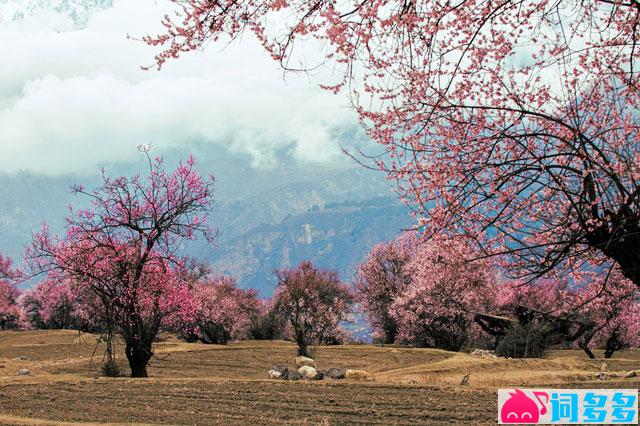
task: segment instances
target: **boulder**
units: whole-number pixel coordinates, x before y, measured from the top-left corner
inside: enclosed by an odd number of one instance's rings
[[[638,375],[638,371],[640,371],[640,370],[633,370],[629,371],[624,374],[624,378],[632,378],[637,376]]]
[[[299,368],[305,366],[313,367],[314,369],[316,368],[316,364],[315,360],[307,357],[302,356],[298,356],[295,360],[296,366]]]
[[[272,367],[268,372],[268,377],[271,379],[286,379],[288,374],[288,368],[286,365],[282,364],[277,364]]]
[[[598,378],[600,380],[607,380],[609,376],[610,375],[606,372],[599,372],[595,374],[596,378]]]
[[[344,379],[345,377],[345,370],[341,368],[331,368],[325,372],[325,377],[331,379],[339,380],[340,379]]]
[[[31,375],[31,373],[29,369],[23,368],[24,369],[20,369],[17,374],[21,376],[24,376]]]
[[[288,380],[293,381],[297,381],[302,379],[302,377],[300,373],[298,371],[294,370],[290,370],[286,376],[285,378]]]
[[[279,372],[282,374],[285,374],[288,370],[288,368],[286,364],[277,364],[272,367],[272,370]]]
[[[269,370],[268,371],[268,378],[271,379],[281,379],[282,377],[282,373],[278,371],[271,369]]]
[[[317,369],[317,376],[316,374],[315,380],[323,380],[326,376],[327,378],[327,370],[323,369],[319,369],[318,371]]]
[[[298,371],[302,377],[303,378],[309,380],[315,379],[317,375],[317,372],[315,368],[310,366],[303,366],[298,369]]]
[[[369,378],[369,374],[365,371],[363,370],[359,370],[347,369],[345,372],[345,377],[346,379],[359,380],[365,380]]]

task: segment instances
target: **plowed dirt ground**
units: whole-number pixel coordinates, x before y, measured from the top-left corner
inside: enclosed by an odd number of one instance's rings
[[[0,424],[39,425],[116,423],[121,424],[238,424],[247,425],[280,424],[338,425],[351,424],[466,424],[496,424],[497,387],[591,387],[638,388],[639,378],[599,381],[593,376],[601,367],[602,360],[590,360],[580,351],[554,351],[544,360],[481,359],[465,354],[427,349],[412,349],[358,345],[315,348],[319,368],[337,367],[365,369],[372,375],[369,381],[320,381],[286,382],[266,379],[266,371],[275,363],[294,364],[295,346],[285,342],[244,342],[221,346],[182,343],[175,338],[156,344],[156,355],[149,369],[150,379],[104,378],[98,372],[102,351],[94,336],[70,331],[36,331],[32,332],[0,332]],[[607,362],[609,371],[626,371],[640,368],[640,351],[621,351]],[[460,386],[460,379],[470,373],[469,386]],[[17,376],[20,368],[28,368],[33,375]],[[123,354],[118,356],[125,374],[127,369]]]

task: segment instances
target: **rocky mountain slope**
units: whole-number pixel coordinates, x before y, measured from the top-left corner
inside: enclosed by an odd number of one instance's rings
[[[236,275],[242,286],[258,288],[263,295],[270,294],[275,285],[274,269],[292,266],[308,258],[322,267],[338,270],[344,279],[350,279],[354,267],[374,243],[391,238],[412,224],[408,212],[391,193],[381,175],[359,168],[296,167],[290,164],[286,167],[267,170],[253,169],[239,158],[211,161],[205,159],[201,164],[202,171],[215,173],[217,177],[217,194],[210,221],[221,232],[215,247],[206,246],[202,241],[190,242],[182,248],[182,254],[209,262],[220,272]],[[77,181],[89,189],[100,183],[98,177],[46,177],[23,173],[16,175],[0,175],[0,251],[20,261],[25,246],[45,220],[54,234],[62,232],[69,205],[78,206],[87,201],[70,193],[69,187]],[[132,174],[135,166],[113,168],[111,174]]]
[[[264,296],[270,294],[276,285],[275,269],[294,266],[306,259],[312,259],[318,266],[337,270],[343,279],[350,279],[356,264],[362,260],[370,248],[379,241],[393,238],[404,229],[412,225],[407,210],[393,198],[376,198],[357,202],[331,203],[322,208],[315,207],[306,212],[289,215],[278,224],[264,224],[256,227],[243,234],[229,238],[221,234],[218,248],[199,257],[208,259],[217,270],[236,276],[244,286],[259,289]]]

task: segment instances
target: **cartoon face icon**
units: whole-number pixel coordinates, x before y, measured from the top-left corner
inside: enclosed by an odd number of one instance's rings
[[[511,424],[533,424],[538,423],[541,414],[546,414],[546,404],[548,401],[548,394],[544,392],[534,392],[535,397],[541,405],[540,410],[534,400],[527,396],[523,391],[517,389],[509,394],[510,398],[503,404],[500,415],[502,423]],[[545,402],[541,402],[541,397],[545,397]]]

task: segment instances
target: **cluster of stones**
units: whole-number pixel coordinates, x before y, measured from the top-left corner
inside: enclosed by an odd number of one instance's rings
[[[315,360],[303,356],[299,356],[295,358],[296,369],[290,369],[286,364],[278,364],[273,366],[268,372],[269,379],[275,379],[295,381],[300,380],[315,380],[332,379],[336,380],[347,379],[367,379],[369,376],[367,372],[362,370],[355,370],[338,368],[318,369]]]
[[[496,359],[498,358],[492,351],[479,349],[475,349],[474,351],[469,354],[475,357],[487,359]]]
[[[595,377],[601,380],[607,380],[610,378],[631,378],[635,377],[640,376],[640,370],[620,371],[619,372],[613,371],[609,371],[607,363],[603,362],[601,366],[600,372],[595,373]]]

